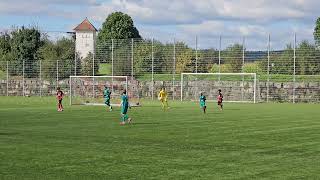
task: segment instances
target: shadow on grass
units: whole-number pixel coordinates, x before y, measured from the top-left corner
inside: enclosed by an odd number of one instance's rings
[[[226,108],[224,109],[222,110],[225,111],[227,110],[228,111],[238,111],[242,109],[232,108]]]
[[[20,133],[10,132],[0,132],[0,136],[5,136],[16,135]]]
[[[137,123],[133,122],[132,125],[157,125],[161,123]]]

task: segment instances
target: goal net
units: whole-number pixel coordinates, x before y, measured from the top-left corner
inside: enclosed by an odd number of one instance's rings
[[[104,101],[104,97],[103,93],[106,85],[110,89],[111,93],[111,105],[115,106],[119,106],[121,102],[120,98],[122,94],[123,90],[126,90],[131,102],[130,104],[134,105],[135,99],[130,91],[128,91],[128,76],[70,76],[70,105],[105,105]]]
[[[198,101],[201,91],[206,96],[208,101],[216,101],[218,93],[217,92],[220,88],[224,97],[224,102],[247,102],[256,103],[256,73],[181,73],[181,101],[187,100],[191,100]]]

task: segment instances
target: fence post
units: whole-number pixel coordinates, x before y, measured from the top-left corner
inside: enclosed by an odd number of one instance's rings
[[[268,36],[268,42],[267,49],[268,53],[267,60],[267,102],[269,102],[269,89],[270,73],[270,33]]]
[[[8,97],[9,93],[8,94],[9,86],[9,63],[7,60],[7,64],[6,71],[7,81],[6,87],[7,89],[6,94]]]
[[[22,91],[22,96],[25,96],[25,60],[23,60],[23,76],[22,89],[23,93]]]
[[[242,46],[242,72],[244,73],[245,58],[245,37],[243,37]]]
[[[181,73],[181,75],[180,79],[181,77],[180,82],[180,100],[183,101],[183,73]]]
[[[131,42],[131,78],[133,81],[134,71],[134,41],[132,37]]]
[[[220,34],[219,39],[219,58],[218,56],[219,61],[218,64],[219,62],[218,71],[220,74],[221,72],[221,43],[222,39]],[[218,79],[220,82],[220,75],[219,73]]]
[[[242,44],[242,73],[244,73],[245,58],[245,37],[243,37]],[[243,101],[244,91],[243,93],[244,85],[244,75],[242,75],[242,83],[241,94],[241,98]]]
[[[152,54],[151,52],[152,56],[152,67],[151,68],[152,72],[151,77],[152,75],[151,79],[152,77],[152,88],[151,86],[152,90],[152,100],[154,100],[154,40],[152,37]]]
[[[195,46],[196,50],[196,60],[195,64],[196,68],[195,66],[195,72],[198,73],[198,39],[197,35],[195,41],[196,45],[195,43],[196,48]]]
[[[296,82],[295,84],[296,80],[296,33],[294,33],[294,53],[293,62],[294,60],[293,65],[293,103],[295,103],[295,86]]]
[[[72,76],[70,76],[69,79],[69,93],[70,91],[69,98],[69,104],[71,107],[72,103]]]
[[[173,80],[172,78],[173,83],[172,84],[173,88],[173,92],[172,97],[173,95],[173,101],[175,98],[175,75],[176,71],[175,73],[176,69],[176,43],[174,38],[173,43]]]
[[[59,60],[57,60],[56,63],[56,90],[58,86],[59,76]]]
[[[39,63],[39,77],[40,85],[40,89],[38,90],[40,90],[39,94],[41,98],[42,96],[42,60],[40,60]]]
[[[75,67],[74,72],[74,76],[77,76],[77,53],[75,49],[75,52],[74,57],[75,55],[74,60],[75,61],[74,64]]]
[[[256,72],[254,75],[254,103],[256,103],[256,87],[257,83],[256,80],[257,82]]]
[[[93,50],[92,64],[92,68],[93,72],[92,71],[93,79],[92,77],[93,82],[92,80],[92,87],[93,85],[92,89],[93,87],[92,91],[93,95],[92,93],[93,98],[95,98],[95,77],[94,79],[95,73],[95,50]]]
[[[114,39],[112,39],[111,42],[112,42],[111,49],[111,62],[112,60],[111,65],[111,70],[112,72],[111,73],[112,77],[111,80],[112,78],[111,83],[111,90],[112,94],[114,91],[113,87],[113,83],[114,69]]]

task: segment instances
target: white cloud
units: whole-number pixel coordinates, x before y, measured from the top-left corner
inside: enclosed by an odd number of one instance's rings
[[[184,39],[192,44],[197,34],[202,43],[215,44],[220,34],[224,37],[232,37],[238,41],[244,36],[248,37],[248,42],[253,43],[253,46],[265,47],[267,36],[270,32],[273,39],[279,40],[279,44],[274,46],[284,46],[287,42],[291,42],[293,33],[296,32],[305,39],[312,39],[312,33],[314,22],[320,6],[320,1],[316,0],[254,0],[172,0],[107,0],[103,2],[96,0],[27,0],[2,0],[0,3],[0,15],[7,14],[13,15],[48,16],[60,18],[73,18],[81,21],[86,16],[96,22],[102,23],[109,14],[115,11],[121,11],[128,14],[133,17],[134,21],[140,32],[145,37],[154,37],[166,41],[171,38]],[[81,11],[77,10],[77,7],[81,7]]]

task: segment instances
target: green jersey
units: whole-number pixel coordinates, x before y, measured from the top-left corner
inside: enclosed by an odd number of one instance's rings
[[[108,88],[104,90],[104,97],[110,99],[111,93],[111,92]]]
[[[126,95],[122,95],[121,97],[122,103],[123,108],[124,107],[128,107],[129,103],[128,100],[128,96]]]
[[[200,97],[200,105],[201,107],[205,106],[206,97],[203,95],[201,96]]]

